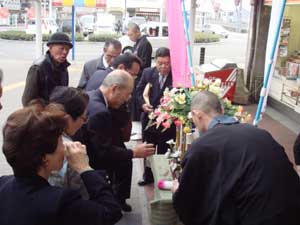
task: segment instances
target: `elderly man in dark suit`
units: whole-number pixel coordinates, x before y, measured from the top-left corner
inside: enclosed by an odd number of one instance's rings
[[[157,154],[164,154],[167,150],[168,146],[165,142],[171,139],[175,139],[176,133],[175,127],[172,126],[168,129],[162,133],[154,127],[150,128],[145,131],[145,129],[149,121],[148,116],[149,112],[151,112],[160,104],[160,100],[163,95],[164,90],[167,88],[172,89],[172,77],[170,57],[170,49],[163,47],[157,49],[155,57],[156,63],[156,67],[148,68],[144,70],[140,81],[137,87],[137,93],[139,105],[140,109],[143,111],[141,117],[142,128],[143,136],[144,141],[157,145]],[[144,180],[139,181],[138,185],[145,185],[153,182],[153,178],[152,173],[149,167],[145,167]],[[143,93],[147,84],[151,86],[149,93],[150,104],[146,103],[143,97]]]
[[[153,154],[155,150],[152,144],[140,144],[136,146],[131,150],[126,148],[124,144],[120,139],[115,137],[114,133],[116,129],[112,113],[110,109],[117,109],[119,108],[130,99],[131,94],[133,87],[133,78],[129,73],[123,70],[115,70],[106,76],[99,88],[88,93],[90,100],[88,106],[88,121],[86,125],[88,133],[87,150],[89,157],[91,167],[95,169],[104,169],[114,175],[117,196],[123,211],[131,211],[131,207],[125,202],[130,196],[132,169],[132,158],[144,158]]]
[[[132,94],[131,109],[132,117],[133,121],[139,121],[140,119],[140,111],[138,107],[138,98],[136,94],[136,87],[140,79],[140,76],[145,68],[151,67],[152,46],[151,45],[146,36],[141,34],[140,29],[138,25],[134,23],[130,23],[128,26],[128,32],[127,34],[131,41],[135,42],[135,44],[133,48],[133,54],[137,55],[141,60],[142,61],[140,73],[138,77],[135,81],[134,89]]]
[[[78,88],[84,89],[86,86],[88,81],[94,73],[98,70],[105,70],[110,67],[110,66],[115,58],[120,55],[122,48],[121,44],[118,40],[112,39],[110,39],[105,42],[103,50],[103,53],[99,58],[93,59],[85,63],[83,69],[80,80],[78,86]]]
[[[187,225],[204,224],[259,225],[298,225],[300,220],[300,181],[282,146],[278,144],[268,132],[247,124],[240,124],[232,117],[223,115],[222,105],[216,95],[207,91],[202,91],[193,97],[191,105],[191,112],[194,123],[202,134],[199,138],[194,141],[184,157],[182,164],[182,172],[179,183],[174,180],[173,195],[174,207],[181,221]]]

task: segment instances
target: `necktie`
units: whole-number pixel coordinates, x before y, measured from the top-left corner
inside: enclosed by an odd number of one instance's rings
[[[162,89],[164,84],[164,78],[165,77],[161,76],[160,75],[159,80],[160,89]]]

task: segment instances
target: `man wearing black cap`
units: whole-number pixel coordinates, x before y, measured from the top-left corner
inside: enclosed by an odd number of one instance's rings
[[[27,75],[25,88],[23,93],[22,100],[23,105],[26,106],[31,100],[39,98],[44,100],[45,102],[49,102],[49,96],[54,88],[57,86],[68,86],[69,78],[67,67],[71,64],[67,60],[67,58],[69,51],[73,46],[69,38],[69,36],[64,33],[58,32],[52,35],[49,39],[47,43],[49,49],[43,57],[35,61],[29,70]]]

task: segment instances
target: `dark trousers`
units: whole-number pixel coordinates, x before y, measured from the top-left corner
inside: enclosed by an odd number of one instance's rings
[[[144,129],[146,128],[149,121],[147,113],[143,112],[141,116],[142,130],[143,141],[145,142],[154,144],[157,150],[156,154],[165,154],[167,151],[169,146],[166,142],[171,139],[175,140],[176,138],[176,127],[173,125],[168,129],[163,132],[162,133],[162,128],[160,128],[156,129],[156,126],[149,127],[148,129]],[[151,169],[151,168],[145,166],[145,167],[143,178],[146,181],[153,181],[153,175]],[[144,164],[145,165],[145,161]]]
[[[112,186],[117,198],[120,202],[124,201],[129,198],[130,198],[131,187],[132,171],[132,160],[128,160],[130,161],[125,161],[120,163],[118,162],[113,168],[109,170],[109,175],[112,182]]]

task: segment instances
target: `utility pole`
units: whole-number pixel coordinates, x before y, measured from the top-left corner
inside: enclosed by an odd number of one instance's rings
[[[125,0],[124,11],[124,18],[126,18],[127,14],[126,16],[127,10],[127,0]]]
[[[42,37],[41,20],[41,1],[39,0],[35,0],[34,3],[35,3],[35,7],[36,23],[36,58],[40,58],[42,55]]]
[[[196,10],[196,0],[191,0],[190,9],[190,20],[189,25],[190,41],[191,48],[193,51],[194,39],[195,24]]]

